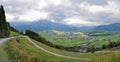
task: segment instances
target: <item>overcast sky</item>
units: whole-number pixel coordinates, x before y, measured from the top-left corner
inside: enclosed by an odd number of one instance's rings
[[[4,6],[6,13],[7,21],[11,22],[12,21],[37,21],[42,19],[46,19],[51,21],[54,22],[58,22],[67,24],[72,25],[81,26],[85,25],[89,26],[105,24],[113,23],[117,23],[120,22],[120,0],[1,0],[0,3],[1,4]]]

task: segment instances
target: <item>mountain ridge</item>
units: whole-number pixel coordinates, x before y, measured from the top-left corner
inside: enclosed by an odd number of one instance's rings
[[[24,31],[28,29],[34,31],[39,32],[37,31],[42,31],[46,30],[47,31],[52,30],[67,31],[84,31],[82,32],[87,31],[120,31],[120,23],[114,23],[106,25],[94,26],[84,26],[80,27],[72,26],[69,25],[56,22],[52,22],[48,20],[38,20],[40,21],[32,22],[13,22],[9,23],[12,24],[10,25],[17,29],[21,31]]]
[[[25,31],[25,30],[30,29],[30,30],[34,30],[34,31],[53,30],[55,29],[55,30],[64,30],[67,31],[67,30],[73,30],[74,28],[73,26],[69,26],[64,24],[58,23],[56,21],[55,23],[52,22],[47,20],[40,20],[40,21],[36,21],[36,22],[25,22],[25,23],[24,22],[12,22],[12,23],[10,23],[11,25],[19,30]],[[19,24],[18,26],[17,24]],[[20,24],[20,23],[22,23]],[[24,24],[23,23],[24,23]],[[25,24],[26,23],[26,24]],[[22,24],[22,25],[21,25]],[[19,28],[19,29],[18,28]],[[66,28],[67,28],[67,29]]]
[[[95,27],[94,30],[99,31],[120,31],[120,23],[114,23],[107,25],[103,25]]]

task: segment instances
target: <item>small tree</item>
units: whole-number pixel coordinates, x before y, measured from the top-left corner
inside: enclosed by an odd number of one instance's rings
[[[94,44],[91,48],[91,53],[94,53],[95,52],[95,48]]]
[[[104,43],[102,46],[102,49],[105,49],[106,47],[106,45]]]

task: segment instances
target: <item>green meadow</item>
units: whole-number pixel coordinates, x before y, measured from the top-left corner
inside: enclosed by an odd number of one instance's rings
[[[39,49],[34,46],[24,37],[18,37],[13,39],[12,39],[7,42],[4,44],[4,48],[3,50],[6,55],[10,60],[10,62],[119,62],[120,59],[118,58],[120,58],[119,53],[120,55],[120,51],[118,50],[114,52],[104,53],[97,53],[97,52],[93,54],[91,53],[84,53],[70,52],[66,51],[53,48],[39,42],[34,40],[32,41],[34,42],[38,45],[49,51],[60,54],[68,56],[76,57],[81,58],[88,58],[92,60],[79,60],[64,58],[55,56],[45,52]]]

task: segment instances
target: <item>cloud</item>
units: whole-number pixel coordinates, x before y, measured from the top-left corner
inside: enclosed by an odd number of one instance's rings
[[[79,17],[71,17],[73,18],[68,18],[62,21],[70,25],[73,24],[71,25],[78,26],[88,26],[99,25],[101,24],[97,22],[93,22],[87,21],[87,19]]]
[[[79,5],[81,6],[80,7],[85,10],[87,10],[92,13],[103,12],[103,11],[107,11],[109,9],[104,8],[103,6],[95,5],[90,5],[87,3],[83,3]]]
[[[120,8],[120,4],[117,2],[112,1],[108,1],[108,5],[103,6],[97,5],[89,5],[88,3],[84,3],[80,4],[80,7],[86,10],[87,10],[92,13],[96,13],[95,14],[99,12],[112,13],[114,16],[117,12],[117,14],[120,13],[120,9],[118,8]]]
[[[29,21],[35,21],[41,19],[47,19],[48,13],[44,12],[34,11],[36,10],[29,10],[31,11],[27,12],[24,14],[17,16],[20,18],[17,20],[26,21],[24,20]]]
[[[42,19],[47,19],[51,21],[60,22],[58,23],[63,23],[71,25],[75,25],[79,26],[88,25],[88,26],[97,25],[113,23],[117,23],[120,22],[120,3],[119,5],[120,0],[2,0],[0,3],[4,5],[6,11],[6,15],[7,19],[9,22],[14,21],[36,21]]]
[[[103,5],[101,6],[106,5],[107,5],[107,0],[71,0],[72,2],[77,3],[85,3],[86,2],[91,5]]]
[[[7,18],[7,20],[13,20],[14,18],[14,16],[10,14],[6,14]]]

